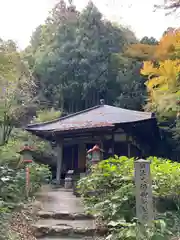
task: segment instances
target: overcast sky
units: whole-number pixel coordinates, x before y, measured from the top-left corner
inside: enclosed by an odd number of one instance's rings
[[[180,20],[172,16],[170,17],[165,16],[163,11],[153,12],[153,7],[154,3],[160,2],[164,1],[158,0],[94,0],[94,2],[104,15],[108,18],[131,27],[131,28],[135,33],[138,38],[145,36],[153,36],[159,38],[167,27],[177,27]],[[20,48],[24,48],[28,45],[32,32],[38,25],[43,23],[54,4],[58,0],[0,0],[0,38],[7,39],[11,39],[15,40],[18,44]],[[87,4],[88,0],[74,0],[74,2],[80,10]]]

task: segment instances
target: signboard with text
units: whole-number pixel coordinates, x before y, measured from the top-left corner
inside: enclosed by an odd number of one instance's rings
[[[136,195],[136,215],[140,223],[144,224],[148,224],[152,222],[154,217],[153,210],[152,191],[152,185],[150,169],[150,161],[149,161],[141,159],[136,161],[135,162],[135,175]]]

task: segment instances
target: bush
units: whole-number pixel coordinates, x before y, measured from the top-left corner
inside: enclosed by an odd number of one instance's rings
[[[23,201],[26,197],[25,193],[26,193],[25,189],[26,189],[25,183],[26,183],[25,169],[22,168],[17,170],[11,169],[7,166],[2,166],[4,167],[0,167],[0,200],[6,203],[7,207],[8,206],[12,203],[17,203]],[[38,191],[41,186],[46,180],[46,179],[51,177],[51,175],[50,171],[48,167],[44,165],[40,165],[36,164],[32,163],[34,164],[29,165],[30,171],[30,196],[32,196]]]
[[[101,161],[99,164],[92,168],[91,174],[84,178],[79,181],[78,187],[84,199],[85,205],[87,206],[87,210],[93,209],[93,214],[101,217],[105,220],[109,221],[114,220],[120,215],[124,215],[125,218],[126,214],[128,219],[132,215],[131,219],[135,214],[134,205],[134,186],[132,181],[133,173],[133,159],[129,159],[126,157],[119,158],[112,159]],[[93,192],[98,192],[97,196],[92,196]],[[130,200],[132,198],[132,207]],[[121,199],[121,204],[119,200],[119,199]],[[126,202],[128,203],[126,208]],[[132,213],[129,212],[132,210]]]
[[[33,118],[35,119],[32,120],[32,123],[38,123],[50,121],[60,118],[61,114],[61,112],[59,111],[57,111],[53,108],[49,109],[40,110],[37,112],[37,116]]]
[[[128,224],[128,229],[137,229],[138,227],[135,220],[135,196],[134,173],[134,159],[125,157],[116,157],[102,161],[91,169],[91,173],[87,176],[79,181],[78,186],[80,192],[83,198],[88,211],[89,211],[102,219],[108,226],[113,228],[113,239],[121,233],[116,232],[118,227],[123,227]],[[178,209],[179,205],[178,197],[180,190],[180,164],[171,161],[167,159],[163,159],[155,157],[150,157],[151,163],[151,172],[153,180],[152,189],[153,187],[153,194],[155,201],[155,205],[157,213],[157,219],[163,217],[161,213],[166,214],[167,208],[159,210],[158,206],[163,204],[157,204],[162,200],[167,204],[169,208],[168,210],[173,212]],[[134,239],[132,238],[121,238],[116,239]],[[124,231],[125,233],[127,229],[127,225]]]
[[[42,184],[46,183],[50,180],[52,176],[51,177],[51,172],[48,166],[46,165],[40,164],[40,165],[33,163],[30,167],[30,178],[31,186],[31,190],[30,194],[33,195],[37,192],[42,185]]]
[[[50,144],[39,139],[26,132],[19,129],[14,129],[10,135],[9,142],[0,148],[0,219],[1,217],[0,224],[0,239],[12,239],[12,237],[9,237],[10,232],[8,228],[9,226],[9,222],[11,218],[12,210],[25,201],[27,202],[26,189],[26,183],[25,168],[24,164],[20,164],[20,154],[17,153],[23,145],[28,142],[33,148],[37,149],[36,152],[40,153],[39,155],[42,159],[43,157],[41,153],[51,153],[51,148]],[[43,183],[47,182],[47,179],[51,178],[51,173],[48,166],[41,164],[41,165],[34,163],[29,165],[30,171],[30,184],[29,201],[39,189]]]
[[[18,154],[22,146],[26,143],[28,143],[34,150],[34,154],[36,157],[36,161],[45,163],[44,159],[46,158],[49,159],[49,162],[53,162],[53,160],[55,157],[55,153],[48,141],[44,141],[37,137],[32,135],[27,132],[20,129],[14,129],[11,134],[11,136],[8,143],[0,148],[0,165],[7,165],[12,168],[16,168],[18,166],[20,159],[20,154]]]
[[[13,169],[6,165],[0,167],[0,227],[1,225],[0,232],[0,239],[12,239],[12,235],[10,238],[9,236],[10,232],[9,227],[9,222],[11,218],[11,213],[13,209],[17,209],[16,208],[19,204],[21,205],[25,200],[27,203],[26,190],[26,184],[25,169],[23,168],[17,169]],[[30,171],[30,187],[29,198],[32,198],[46,180],[46,179],[51,177],[51,174],[48,167],[44,165],[39,165],[34,163],[29,165]]]

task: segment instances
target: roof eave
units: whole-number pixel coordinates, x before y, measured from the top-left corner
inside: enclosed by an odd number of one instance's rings
[[[47,130],[41,130],[35,129],[25,128],[25,130],[29,132],[34,133],[34,134],[38,132],[41,133],[47,133],[45,134],[49,133],[54,134],[54,135],[58,133],[59,134],[63,133],[61,134],[63,134],[71,132],[75,132],[84,131],[88,132],[89,131],[101,130],[108,129],[113,129],[114,127],[114,125],[109,125],[107,126],[94,127],[88,128],[80,128],[74,129],[58,130],[59,129],[55,130],[57,129]]]
[[[134,124],[138,124],[147,122],[152,121],[156,121],[156,118],[154,117],[152,118],[150,118],[136,121],[120,123],[109,124],[105,126],[83,127],[75,128],[71,128],[62,130],[58,129],[42,130],[41,130],[37,128],[31,128],[27,127],[23,130],[25,130],[34,134],[38,133],[43,134],[47,134],[47,135],[51,134],[56,135],[56,134],[60,135],[60,134],[62,135],[70,132],[73,133],[84,131],[88,132],[89,131],[97,131],[95,130],[101,131],[107,129],[112,129],[116,126],[125,125]]]

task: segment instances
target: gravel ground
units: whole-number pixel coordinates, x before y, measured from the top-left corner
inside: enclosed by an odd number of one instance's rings
[[[18,211],[15,211],[12,215],[12,217],[10,223],[10,230],[12,237],[13,240],[36,240],[36,239],[33,235],[31,224],[32,224],[37,221],[36,212],[41,209],[40,203],[39,202],[35,202],[25,206],[24,208]]]

